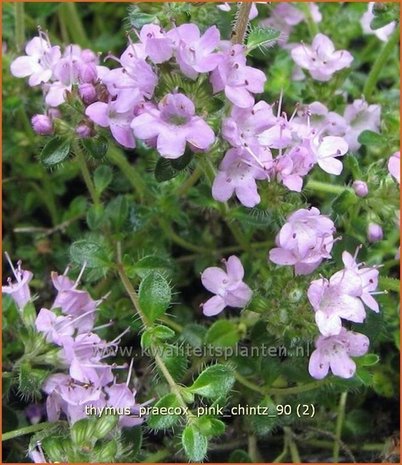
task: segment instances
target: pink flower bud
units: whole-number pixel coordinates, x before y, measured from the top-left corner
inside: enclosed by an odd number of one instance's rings
[[[37,134],[42,135],[49,135],[53,134],[54,130],[52,121],[49,117],[49,116],[42,114],[37,114],[32,117],[31,122],[33,129]]]
[[[78,125],[75,131],[76,135],[81,138],[88,138],[93,136],[93,132],[92,128],[86,123],[84,122]]]
[[[89,83],[94,82],[98,79],[97,70],[95,64],[91,63],[84,63],[80,66],[79,73],[79,77],[81,82],[84,83]]]
[[[369,242],[373,242],[372,243],[380,241],[383,239],[383,231],[381,226],[375,223],[370,223],[368,227],[368,231],[367,234]]]
[[[59,109],[57,108],[48,108],[47,111],[47,115],[53,120],[55,118],[59,118],[61,117],[61,113]]]
[[[96,62],[98,57],[97,56],[92,50],[88,49],[83,49],[80,56],[83,61],[87,63],[94,62]]]
[[[95,87],[90,83],[84,83],[79,86],[79,94],[82,100],[85,104],[89,105],[97,100],[97,93]]]
[[[368,188],[367,184],[363,181],[359,180],[357,180],[353,182],[352,187],[354,190],[357,196],[361,197],[365,197],[367,196],[369,191]]]

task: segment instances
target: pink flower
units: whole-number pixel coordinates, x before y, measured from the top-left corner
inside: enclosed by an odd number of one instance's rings
[[[359,249],[358,247],[353,257],[348,251],[344,251],[342,255],[342,260],[346,269],[351,270],[358,274],[361,280],[362,293],[361,293],[360,297],[364,304],[377,313],[379,310],[379,306],[377,302],[371,294],[375,294],[378,284],[379,272],[376,266],[367,267],[362,263],[357,263],[356,260]]]
[[[202,284],[208,290],[216,295],[205,302],[202,306],[204,315],[209,316],[213,316],[218,314],[227,306],[238,308],[244,308],[248,303],[252,296],[252,292],[248,285],[243,282],[244,273],[244,269],[240,261],[237,257],[232,255],[227,260],[223,260],[226,268],[226,272],[220,268],[214,267],[207,268],[201,275]]]
[[[195,115],[195,108],[193,102],[183,94],[178,93],[176,94],[168,94],[162,99],[157,108],[148,108],[142,113],[134,118],[131,125],[135,136],[143,140],[156,139],[156,145],[158,151],[162,157],[173,159],[178,158],[184,154],[187,142],[191,149],[205,151],[211,146],[215,139],[214,133],[205,121],[200,117]]]
[[[233,105],[230,116],[224,119],[222,125],[222,137],[226,140],[234,147],[240,147],[247,146],[252,147],[259,144],[258,138],[257,136],[270,127],[275,124],[276,120],[272,112],[272,109],[270,105],[264,101],[260,101],[251,108],[240,108]]]
[[[234,104],[241,108],[248,108],[254,105],[254,98],[252,94],[263,92],[266,79],[265,73],[255,68],[246,65],[245,49],[244,46],[238,44],[226,49],[223,53],[221,62],[212,72],[210,76],[210,80],[212,84],[214,93],[224,91],[227,98]]]
[[[296,146],[281,156],[277,157],[275,160],[275,170],[278,180],[282,182],[289,190],[299,192],[302,190],[303,182],[303,177],[310,172],[315,163],[314,157],[312,155],[304,146]]]
[[[270,17],[260,22],[261,26],[267,26],[275,29],[281,31],[281,35],[278,41],[280,46],[284,46],[287,42],[290,35],[295,25],[299,24],[305,20],[305,13],[295,6],[289,3],[278,3],[271,8]],[[318,23],[322,20],[322,16],[317,5],[308,1],[307,6],[310,11],[311,16],[314,22]]]
[[[344,156],[348,150],[348,145],[344,138],[333,136],[326,136],[321,139],[317,136],[312,138],[307,142],[315,156],[316,162],[322,170],[330,174],[338,175],[342,172],[343,166],[342,162],[335,157]]]
[[[141,28],[140,35],[141,44],[143,45],[145,56],[148,56],[155,64],[159,64],[169,60],[173,54],[174,46],[173,41],[169,38],[165,32],[163,32],[159,26],[155,24],[146,24]],[[138,44],[134,44],[135,50],[138,50]]]
[[[182,73],[189,78],[194,79],[201,73],[209,72],[216,68],[222,59],[221,53],[213,53],[220,41],[220,33],[216,26],[209,27],[201,37],[199,29],[195,24],[184,24],[172,29],[167,33],[167,37],[171,39],[175,44],[176,48],[176,59]]]
[[[261,148],[259,151],[260,156],[253,157],[247,150],[239,148],[234,149],[230,149],[225,155],[219,167],[219,170],[212,186],[212,195],[214,199],[223,202],[229,200],[234,193],[244,206],[251,208],[260,203],[260,197],[257,190],[256,179],[264,180],[268,178],[268,172],[272,158],[270,150]]]
[[[14,267],[9,256],[6,251],[5,255],[13,272],[16,282],[13,283],[11,278],[8,278],[8,285],[2,287],[2,292],[10,295],[15,302],[18,308],[22,310],[25,306],[31,299],[30,290],[28,284],[32,280],[33,274],[29,271],[24,270],[21,268],[22,262],[20,261],[17,262],[17,268]]]
[[[117,103],[111,100],[108,104],[103,102],[96,102],[88,106],[85,113],[89,118],[101,127],[109,127],[114,139],[123,146],[127,148],[135,148],[136,146],[135,140],[130,126],[134,116],[134,108],[130,108],[126,111],[117,111]]]
[[[365,335],[347,330],[342,328],[339,334],[327,337],[320,335],[315,342],[316,349],[311,355],[309,363],[309,372],[311,376],[317,379],[322,379],[328,374],[329,368],[334,375],[343,378],[351,378],[354,374],[356,370],[356,366],[351,357],[361,356],[367,353],[369,345],[369,340]]]
[[[34,86],[48,82],[51,78],[53,74],[53,69],[55,65],[61,57],[60,46],[51,46],[46,35],[40,33],[40,37],[35,37],[27,43],[25,50],[27,56],[22,56],[15,59],[11,64],[11,73],[17,77],[25,77],[29,76],[29,85]]]
[[[296,64],[309,71],[313,79],[320,81],[327,81],[331,79],[334,73],[344,68],[348,68],[353,60],[352,54],[345,50],[335,51],[334,45],[330,39],[323,34],[319,33],[314,38],[311,47],[303,44],[295,47],[291,50],[291,55]]]
[[[349,146],[349,150],[353,151],[357,151],[361,145],[358,141],[359,134],[365,130],[369,130],[375,132],[379,132],[381,109],[380,105],[368,105],[367,102],[361,99],[357,99],[353,103],[346,106],[344,113],[345,120],[349,127],[346,131],[344,137]]]
[[[328,280],[323,278],[312,281],[307,292],[308,298],[315,312],[315,320],[321,334],[325,336],[336,335],[340,333],[342,326],[341,318],[358,323],[363,322],[366,316],[364,306],[359,297],[362,295],[362,282],[358,275],[352,271],[344,270],[335,274]]]
[[[391,176],[393,176],[398,183],[399,185],[400,183],[400,152],[398,151],[393,154],[389,159],[388,164],[388,170]]]
[[[324,258],[331,258],[330,254],[334,241],[333,234],[335,231],[335,226],[331,219],[321,214],[317,208],[313,207],[309,209],[299,209],[288,217],[286,223],[281,229],[276,238],[277,248],[270,249],[269,256],[269,260],[279,265],[294,265],[296,274],[302,275],[309,274],[317,268]]]

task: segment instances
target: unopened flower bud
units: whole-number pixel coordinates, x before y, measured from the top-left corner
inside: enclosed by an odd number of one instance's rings
[[[93,136],[93,131],[92,127],[85,122],[83,122],[78,125],[75,131],[76,135],[81,138],[88,138]]]
[[[94,63],[84,63],[80,68],[79,76],[82,83],[89,83],[94,82],[96,81],[98,76],[96,67]]]
[[[42,135],[49,135],[53,134],[54,130],[52,121],[49,117],[49,116],[42,114],[37,114],[32,117],[31,122],[33,129],[37,134]]]
[[[359,180],[357,180],[353,182],[352,187],[354,190],[357,196],[361,197],[365,197],[367,196],[369,191],[368,188],[367,184],[363,181]]]
[[[61,113],[59,109],[57,108],[48,108],[47,111],[47,115],[53,120],[55,118],[59,118],[61,117]]]
[[[381,226],[375,223],[370,223],[368,227],[368,231],[367,234],[369,242],[373,242],[371,243],[377,242],[383,239],[383,231]]]
[[[97,93],[95,87],[90,83],[84,83],[79,86],[79,94],[83,102],[88,105],[95,102],[97,98]]]
[[[85,49],[81,51],[81,55],[80,56],[83,61],[87,63],[94,62],[98,61],[97,60],[97,56],[96,53],[89,49]]]

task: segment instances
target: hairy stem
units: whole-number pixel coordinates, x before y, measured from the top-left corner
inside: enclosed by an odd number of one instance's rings
[[[373,92],[375,88],[381,73],[389,57],[392,53],[398,43],[400,34],[400,27],[398,26],[394,31],[385,45],[381,52],[377,57],[371,70],[369,74],[363,90],[363,94],[366,100],[367,101],[371,101],[371,97]]]
[[[118,242],[117,253],[117,266],[119,277],[132,303],[144,326],[144,327],[148,328],[152,326],[141,307],[137,293],[134,288],[125,272],[124,267],[122,263],[121,244]],[[176,397],[182,408],[186,411],[187,405],[183,398],[179,387],[170,373],[159,354],[154,352],[153,356],[160,371],[166,380],[169,386],[171,391]],[[192,421],[194,415],[190,412],[186,414],[188,422]]]
[[[93,183],[84,155],[78,144],[79,143],[75,143],[73,147],[76,155],[77,161],[80,167],[81,173],[84,181],[86,185],[92,200],[95,206],[100,206],[100,199],[98,194]]]
[[[309,189],[321,192],[337,194],[339,194],[345,191],[347,191],[354,192],[352,188],[346,186],[342,186],[331,184],[324,182],[312,180],[309,180],[306,185],[304,189]]]
[[[342,429],[345,416],[345,412],[347,396],[347,392],[343,392],[341,395],[338,410],[335,433],[335,439],[333,449],[333,462],[337,464],[339,460],[339,456],[341,437]]]
[[[40,423],[20,428],[16,430],[8,432],[2,434],[2,441],[6,441],[12,439],[22,436],[40,431],[52,425],[48,422],[42,422],[44,423]]]
[[[25,40],[25,34],[24,11],[24,2],[14,2],[15,16],[15,41],[17,50],[22,50]]]
[[[64,23],[64,27],[67,29],[72,40],[78,44],[84,47],[89,47],[90,45],[89,41],[82,23],[81,18],[77,11],[76,3],[61,3],[60,7],[61,15],[60,19]]]
[[[195,185],[202,175],[202,169],[200,165],[197,165],[197,166],[192,173],[187,179],[177,190],[177,195],[180,197],[184,196],[191,188]]]
[[[243,44],[248,25],[249,21],[249,17],[252,5],[252,2],[243,2],[239,4],[238,9],[236,15],[236,21],[233,30],[232,29],[231,42],[234,44]]]
[[[310,383],[302,385],[285,388],[272,388],[264,386],[260,386],[254,383],[246,378],[242,375],[236,372],[235,377],[237,381],[250,389],[263,395],[292,395],[301,393],[316,389],[321,387],[328,383],[327,381],[314,381]]]
[[[107,156],[110,161],[119,168],[121,172],[127,179],[130,183],[134,190],[138,195],[141,202],[144,200],[145,196],[146,189],[146,185],[143,179],[136,169],[128,161],[124,154],[117,148],[111,145],[107,153]]]
[[[296,442],[294,440],[294,435],[292,431],[289,427],[284,427],[285,438],[286,436],[287,438],[288,446],[291,457],[293,463],[301,463],[301,461],[299,453]]]

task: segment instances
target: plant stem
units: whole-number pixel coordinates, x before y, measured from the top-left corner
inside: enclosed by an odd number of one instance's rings
[[[64,26],[69,32],[69,34],[72,40],[83,47],[89,47],[90,45],[89,41],[82,23],[80,15],[78,13],[77,8],[75,3],[62,3],[59,7],[61,11],[61,20],[64,24]]]
[[[293,463],[301,463],[301,461],[297,445],[294,440],[294,436],[292,430],[288,427],[284,427],[284,432],[286,437],[287,435],[288,445],[291,457]]]
[[[49,422],[43,422],[45,423],[40,423],[20,428],[19,429],[8,432],[2,434],[2,442],[22,436],[40,431],[51,425]]]
[[[132,303],[144,326],[144,327],[148,328],[152,326],[141,307],[138,296],[127,275],[126,275],[124,267],[122,263],[121,245],[119,241],[117,248],[117,266],[119,277]],[[179,403],[185,412],[187,409],[187,405],[183,398],[179,387],[174,380],[174,379],[158,353],[153,352],[153,356],[158,367],[169,385],[171,392],[175,394]],[[189,423],[193,418],[193,414],[189,411],[186,415]]]
[[[15,41],[17,50],[21,50],[24,44],[25,40],[25,34],[24,11],[24,2],[14,2],[15,14]]]
[[[338,464],[339,459],[339,455],[342,429],[345,416],[345,411],[347,396],[347,392],[343,392],[341,395],[339,405],[335,433],[335,439],[333,449],[333,462]]]
[[[233,30],[232,29],[231,42],[234,44],[243,44],[249,21],[249,17],[252,5],[252,2],[242,2],[238,7],[236,15],[236,21]]]
[[[285,388],[271,388],[264,386],[260,386],[254,383],[246,378],[242,375],[236,372],[235,377],[237,381],[250,389],[263,395],[291,395],[300,393],[305,392],[319,388],[327,384],[327,381],[315,381],[304,385],[296,386]]]
[[[95,206],[100,206],[100,199],[98,194],[93,183],[84,155],[78,144],[79,143],[74,143],[73,147],[75,152],[78,163],[80,167],[81,173],[90,195],[93,202]]]
[[[371,97],[374,90],[376,86],[378,80],[386,62],[398,43],[400,35],[400,27],[398,26],[394,31],[385,45],[381,52],[377,57],[371,70],[369,74],[363,90],[363,94],[366,101],[371,101]]]
[[[317,24],[313,19],[310,8],[308,3],[302,3],[304,2],[300,3],[300,6],[306,18],[307,25],[310,35],[311,39],[312,39],[319,33],[319,29]]]
[[[180,237],[179,235],[175,233],[168,223],[162,218],[160,216],[159,220],[159,224],[166,234],[171,240],[185,249],[195,252],[203,254],[204,253],[208,253],[210,250],[193,244]]]
[[[176,332],[181,333],[183,330],[183,326],[178,323],[177,323],[167,316],[165,315],[162,316],[157,318],[168,326],[175,330]]]
[[[185,195],[189,190],[192,186],[194,186],[201,176],[202,174],[202,169],[200,165],[197,165],[197,166],[192,173],[187,179],[177,190],[177,196],[181,197]]]
[[[145,195],[146,185],[143,179],[137,171],[127,160],[124,154],[118,149],[116,147],[110,146],[107,153],[107,156],[110,161],[117,166],[130,183],[133,188],[138,195],[141,202],[144,200]]]
[[[327,193],[339,194],[345,191],[354,192],[352,188],[345,186],[341,186],[337,185],[329,184],[325,182],[317,181],[313,180],[309,180],[304,188]]]
[[[163,449],[153,453],[152,453],[146,456],[144,460],[139,463],[156,463],[160,462],[166,458],[170,455],[170,451],[167,449]]]

